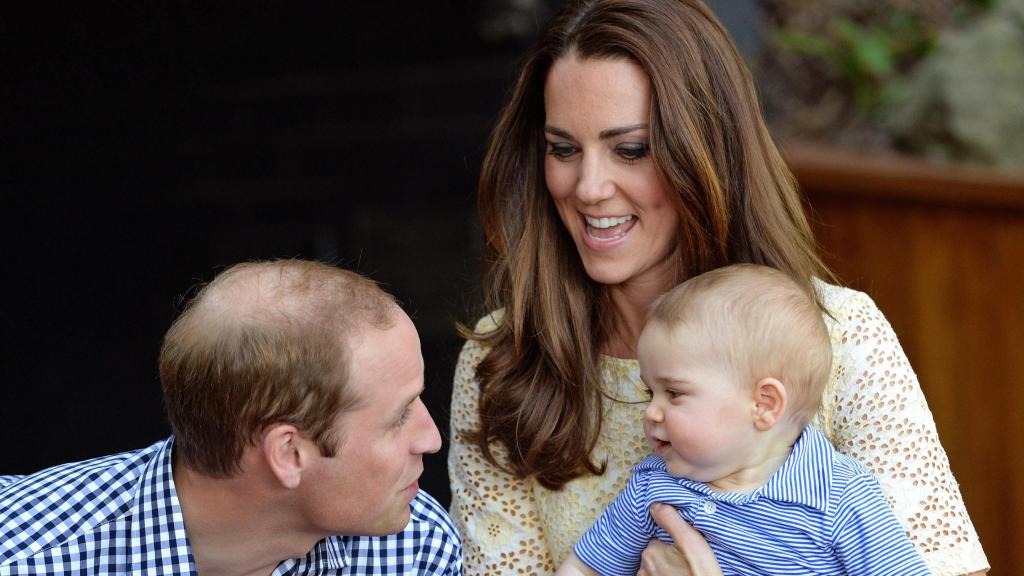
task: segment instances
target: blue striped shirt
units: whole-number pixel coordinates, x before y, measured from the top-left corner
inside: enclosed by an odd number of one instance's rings
[[[27,476],[0,476],[0,576],[31,574],[131,574],[160,575],[197,574],[172,475],[172,437],[145,449],[58,466]],[[285,560],[273,571],[273,576],[316,574],[339,575],[370,574],[419,574],[460,575],[462,567],[461,538],[444,509],[422,490],[411,503],[411,519],[402,533],[384,537],[329,537],[317,542],[305,557]]]
[[[818,431],[809,425],[797,440],[789,457],[764,485],[750,493],[716,493],[705,484],[671,476],[661,458],[653,455],[637,465],[625,489],[575,545],[574,552],[583,562],[601,574],[637,574],[642,551],[653,537],[669,543],[671,539],[651,518],[648,507],[657,501],[673,505],[683,518],[703,534],[713,550],[724,574],[760,574],[776,576],[823,574],[878,575],[924,575],[931,574],[890,507],[876,479],[860,462],[836,452],[827,439]]]

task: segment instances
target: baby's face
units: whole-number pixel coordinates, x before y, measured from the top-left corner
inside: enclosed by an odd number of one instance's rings
[[[752,385],[737,380],[739,372],[728,367],[697,330],[685,327],[669,329],[657,321],[645,326],[638,344],[638,356],[642,377],[651,394],[644,421],[645,432],[652,448],[666,462],[669,474],[702,482],[710,482],[724,478],[741,468],[753,442],[755,412]]]

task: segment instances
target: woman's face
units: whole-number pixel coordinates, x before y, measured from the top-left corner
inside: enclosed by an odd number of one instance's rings
[[[586,272],[593,281],[606,285],[621,285],[629,283],[650,283],[660,291],[675,283],[674,255],[678,236],[679,216],[650,154],[648,125],[651,94],[649,79],[640,67],[626,59],[581,59],[571,54],[556,61],[549,71],[544,88],[546,153],[545,166],[546,184],[561,218],[576,245]]]

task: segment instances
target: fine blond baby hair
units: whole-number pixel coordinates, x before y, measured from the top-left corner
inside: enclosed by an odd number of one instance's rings
[[[753,385],[762,378],[773,377],[784,383],[789,401],[788,418],[801,426],[809,422],[819,407],[832,364],[831,342],[821,311],[814,298],[783,272],[766,266],[750,264],[735,264],[713,270],[689,279],[663,295],[653,304],[648,321],[660,323],[671,332],[681,329],[697,330],[719,357],[736,371],[738,381]]]

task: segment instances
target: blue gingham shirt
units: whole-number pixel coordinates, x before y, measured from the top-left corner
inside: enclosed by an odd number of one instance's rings
[[[674,506],[683,518],[703,534],[713,550],[724,574],[804,575],[819,574],[883,575],[924,575],[931,574],[890,507],[876,479],[862,464],[835,451],[827,439],[810,425],[802,432],[789,457],[764,485],[750,493],[715,493],[706,484],[671,476],[662,458],[653,455],[637,465],[626,488],[576,544],[573,551],[582,561],[600,573],[636,575],[642,551],[653,537],[671,543],[668,533],[658,527],[649,514],[649,505],[659,501]]]
[[[131,574],[160,575],[197,574],[172,476],[172,437],[145,449],[58,466],[27,476],[0,476],[0,576],[27,574]],[[411,519],[402,533],[385,537],[328,537],[318,542],[305,557],[285,560],[273,571],[274,576],[318,574],[339,575],[372,574],[416,574],[461,575],[462,563],[461,538],[444,509],[422,490],[411,503]]]

